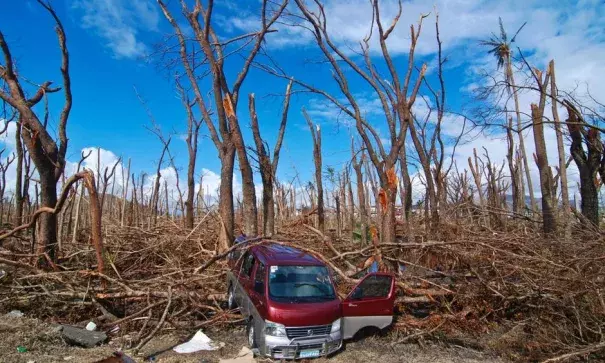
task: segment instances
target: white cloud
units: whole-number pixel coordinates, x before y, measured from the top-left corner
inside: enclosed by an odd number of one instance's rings
[[[462,76],[468,78],[459,91],[463,93],[472,91],[483,85],[478,76],[479,70],[485,70],[492,75],[495,70],[495,61],[486,54],[488,49],[479,45],[479,41],[490,37],[493,32],[499,33],[498,18],[502,17],[509,39],[524,22],[528,22],[513,45],[514,56],[518,56],[517,46],[521,48],[532,65],[543,69],[551,59],[555,59],[559,90],[571,91],[575,89],[578,96],[583,97],[588,89],[597,100],[605,101],[605,81],[602,71],[605,54],[605,32],[601,22],[605,9],[601,1],[589,0],[576,2],[564,1],[551,5],[537,0],[516,0],[501,2],[481,0],[439,0],[432,4],[421,0],[411,0],[403,3],[403,13],[398,25],[388,39],[389,52],[394,55],[406,55],[410,43],[409,24],[417,24],[420,14],[432,13],[434,4],[440,15],[440,32],[444,53],[450,61],[459,66],[461,60],[465,62]],[[325,3],[327,26],[333,40],[345,51],[348,47],[359,49],[358,43],[368,34],[372,13],[369,2],[361,0],[334,0]],[[499,130],[495,135],[473,134],[466,137],[466,142],[459,145],[455,156],[459,169],[467,166],[466,160],[475,147],[482,152],[482,146],[487,148],[494,163],[502,163],[506,156],[507,148],[506,138]],[[434,15],[424,20],[422,32],[415,53],[433,64],[436,50]],[[539,179],[533,158],[534,140],[532,130],[528,129],[524,133],[535,194],[539,196]],[[546,126],[545,133],[550,165],[554,167],[558,162],[556,138],[552,127]],[[453,113],[444,117],[443,134],[453,137],[459,133],[462,119]],[[314,100],[310,106],[316,116],[334,119],[340,114],[323,102]],[[380,2],[383,24],[390,24],[392,18],[397,12],[397,0],[384,0]],[[529,122],[529,105],[538,101],[537,93],[521,92],[520,99],[524,125]],[[570,188],[575,190],[578,174],[573,161],[568,171]],[[313,37],[297,38],[292,31],[292,46],[298,46],[300,41],[314,42]],[[414,111],[421,115],[426,113],[428,107],[417,100]],[[375,55],[380,51],[375,38],[377,33],[374,29],[374,38],[371,42],[371,50]],[[516,76],[520,85],[524,81],[520,73]],[[550,104],[544,116],[551,118]],[[566,112],[560,110],[560,116],[566,119]],[[513,108],[512,101],[508,106],[509,111]],[[569,144],[564,148],[569,154]],[[448,98],[455,94],[450,91]],[[451,144],[447,151],[451,152]]]
[[[7,162],[7,158],[11,158],[14,153],[15,149],[15,136],[16,126],[14,122],[10,122],[8,126],[4,133],[0,134],[0,151],[4,150],[2,153],[0,162],[5,166]],[[5,197],[13,190],[16,182],[15,162],[13,161],[11,165],[7,169],[5,175],[4,174],[6,184],[5,187]],[[0,130],[4,130],[6,120],[0,118]]]
[[[6,148],[14,151],[15,145],[15,139],[16,125],[14,122],[10,122],[5,132],[0,135],[0,142],[5,146],[1,148]],[[0,130],[4,130],[6,126],[6,120],[0,118]]]
[[[116,58],[135,58],[144,55],[148,49],[146,44],[141,39],[141,32],[158,30],[159,14],[156,3],[149,0],[76,0],[71,6],[80,16],[81,26],[92,31],[103,39],[105,44],[113,53]]]

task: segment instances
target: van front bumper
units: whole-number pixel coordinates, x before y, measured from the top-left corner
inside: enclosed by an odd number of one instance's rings
[[[340,331],[328,335],[304,337],[291,339],[284,337],[265,336],[265,347],[264,355],[274,359],[289,359],[310,358],[300,355],[311,352],[318,352],[319,356],[323,356],[331,354],[339,350],[342,346],[343,339]]]

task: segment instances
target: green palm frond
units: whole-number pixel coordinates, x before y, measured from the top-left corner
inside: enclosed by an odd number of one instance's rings
[[[517,36],[526,24],[525,22],[517,31],[510,41],[504,27],[503,22],[501,17],[499,17],[499,22],[500,34],[499,36],[493,33],[489,39],[480,41],[480,45],[489,47],[488,53],[494,56],[497,60],[497,65],[499,69],[505,65],[506,60],[510,55],[511,49],[510,45],[515,41]]]
[[[511,43],[515,42],[515,40],[517,36],[527,23],[528,22],[523,23],[522,25],[517,31],[513,37],[510,42]]]
[[[500,34],[500,38],[505,44],[507,41],[507,34],[505,30],[503,24],[502,19],[503,18],[499,17]]]

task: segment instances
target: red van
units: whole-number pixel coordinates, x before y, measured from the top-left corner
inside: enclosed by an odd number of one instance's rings
[[[277,244],[263,244],[254,246],[244,251],[235,251],[229,256],[228,289],[228,304],[231,309],[238,307],[247,320],[247,330],[248,344],[262,356],[278,359],[293,359],[318,357],[336,352],[342,347],[343,339],[350,339],[360,330],[367,327],[383,329],[392,324],[395,295],[394,275],[387,273],[372,273],[365,276],[343,301],[338,297],[331,272],[323,262],[311,255],[297,249]]]

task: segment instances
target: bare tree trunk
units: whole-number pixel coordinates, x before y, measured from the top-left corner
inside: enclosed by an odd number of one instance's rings
[[[342,237],[341,236],[341,228],[342,224],[341,217],[341,208],[340,197],[337,192],[334,195],[336,210],[336,233],[338,238]]]
[[[137,194],[137,187],[136,182],[135,175],[133,172],[131,176],[132,182],[132,187],[131,204],[130,202],[131,209],[130,218],[131,222],[138,226],[139,210],[139,204],[137,200],[138,199]],[[131,225],[131,223],[128,224]]]
[[[532,71],[540,91],[540,98],[539,105],[533,104],[531,106],[532,120],[536,154],[535,153],[536,163],[539,171],[542,199],[543,230],[545,234],[552,234],[557,232],[557,217],[556,212],[557,208],[556,201],[556,195],[554,192],[555,184],[551,168],[548,164],[547,152],[544,134],[543,118],[547,95],[546,91],[549,84],[550,74],[547,70],[544,80],[542,77],[542,72],[536,69]]]
[[[15,148],[17,157],[16,170],[15,197],[16,208],[15,209],[15,225],[22,225],[23,207],[22,181],[23,173],[23,163],[24,155],[23,146],[21,138],[21,130],[22,126],[21,117],[19,117],[19,121],[16,125],[15,136]]]
[[[156,172],[156,176],[152,193],[151,208],[151,213],[153,213],[153,225],[155,225],[157,221],[158,209],[159,195],[160,189],[161,169],[164,157],[167,150],[169,146],[171,140],[169,138],[168,141],[164,143],[164,145],[157,167]],[[141,189],[143,184],[141,183]]]
[[[507,130],[507,140],[508,144],[507,159],[509,167],[510,176],[512,193],[513,207],[513,213],[520,214],[524,205],[524,201],[523,196],[519,187],[519,165],[515,164],[514,149],[514,142],[512,125],[512,118],[509,118]]]
[[[349,203],[348,205],[349,209],[348,213],[349,215],[349,221],[351,241],[353,241],[354,232],[355,228],[355,206],[354,195],[352,185],[351,175],[349,170],[346,171],[346,177],[345,181],[348,195]]]
[[[19,119],[22,124],[21,133],[23,141],[37,168],[40,176],[40,186],[42,206],[53,208],[57,201],[57,188],[56,184],[64,170],[68,140],[66,131],[67,123],[72,105],[71,82],[69,71],[69,55],[67,47],[66,36],[62,23],[50,5],[40,2],[53,19],[61,53],[61,72],[63,84],[59,89],[51,88],[51,82],[47,81],[41,84],[31,98],[26,98],[21,81],[25,76],[17,73],[13,63],[13,57],[1,31],[0,34],[0,48],[6,61],[0,76],[7,88],[0,89],[0,97],[19,113]],[[44,108],[45,114],[42,121],[34,111],[36,105],[49,93],[57,92],[63,90],[64,96],[64,102],[57,125],[58,142],[54,140],[47,129],[48,111],[48,102]],[[57,253],[57,215],[45,213],[39,218],[40,232],[40,253],[47,253],[51,260],[56,261]]]
[[[321,131],[320,126],[313,123],[313,122],[304,109],[303,110],[303,114],[310,129],[313,140],[313,153],[315,168],[315,176],[317,196],[317,206],[318,224],[318,228],[322,233],[325,232],[324,211],[324,197],[322,177],[322,166],[321,143]]]
[[[115,184],[116,186],[115,179],[115,168],[113,173],[112,171],[111,179],[112,177],[111,183],[112,187],[111,188],[109,204],[108,208],[109,212],[109,217],[112,218],[113,210],[113,205],[114,201],[116,198],[114,193],[115,191]]]
[[[603,180],[604,175],[603,165],[605,161],[603,150],[603,145],[600,139],[600,132],[594,128],[590,128],[577,109],[570,102],[564,102],[567,108],[568,114],[567,124],[572,142],[570,148],[570,152],[578,168],[580,175],[580,187],[582,215],[594,226],[599,226],[599,211],[598,188],[595,182],[598,172]]]
[[[58,247],[58,251],[60,254],[63,249],[63,241],[65,233],[64,232],[64,228],[65,216],[69,208],[73,203],[74,198],[76,193],[71,193],[67,201],[67,205],[61,209],[61,210],[58,214],[58,229],[57,233]]]
[[[109,184],[109,180],[115,175],[115,171],[117,166],[121,161],[120,157],[115,163],[112,168],[110,174],[108,174],[109,168],[108,166],[105,167],[103,177],[102,190],[100,202],[101,214],[104,208],[104,202],[107,189]],[[99,186],[100,188],[101,186],[101,180],[98,180]],[[111,214],[111,209],[109,209],[109,213]]]
[[[123,181],[122,185],[123,189],[122,205],[121,212],[120,221],[122,228],[124,225],[124,221],[126,208],[127,200],[127,196],[129,185],[130,174],[131,164],[131,160],[129,157],[127,170],[125,179],[123,173]],[[124,178],[126,182],[124,184]]]
[[[367,238],[368,228],[368,210],[366,204],[366,195],[363,176],[362,169],[362,165],[364,157],[363,152],[361,157],[361,161],[358,162],[357,156],[354,148],[353,139],[351,145],[352,161],[352,165],[356,175],[357,191],[360,226],[361,243],[364,245],[368,244]]]
[[[550,83],[551,93],[552,111],[557,141],[557,146],[559,161],[559,175],[561,187],[561,192],[563,212],[563,221],[566,241],[571,238],[571,222],[570,224],[571,213],[569,199],[567,173],[566,158],[564,148],[563,136],[561,126],[557,105],[558,90],[556,84],[554,59],[549,64],[549,69],[551,77],[551,85]]]
[[[73,227],[72,240],[72,244],[76,245],[75,244],[77,240],[77,234],[79,223],[80,215],[80,211],[85,187],[83,182],[80,189],[80,193],[78,195],[76,207],[75,218]]]
[[[187,112],[188,117],[187,126],[187,135],[186,139],[189,161],[188,159],[187,180],[187,195],[185,203],[185,208],[184,212],[185,216],[185,228],[193,229],[194,225],[194,208],[195,186],[195,170],[197,155],[199,130],[203,120],[196,120],[192,108],[193,106],[177,78],[177,88],[179,91],[181,96],[181,100]]]
[[[537,206],[534,195],[532,179],[531,178],[531,172],[525,147],[523,132],[518,94],[515,83],[510,56],[506,56],[506,65],[514,100],[517,123],[517,132],[519,140],[519,147],[527,182],[527,186],[530,198],[531,209],[535,213],[537,210]]]
[[[102,212],[93,174],[88,171],[84,171],[84,184],[88,190],[89,194],[89,203],[91,222],[91,237],[92,243],[95,249],[97,264],[97,269],[99,273],[103,273],[104,271],[103,249],[102,236]]]
[[[166,206],[165,215],[167,217],[169,217],[170,211],[169,205],[168,190],[168,185],[166,179],[164,182],[165,206]]]
[[[140,200],[139,217],[140,227],[144,227],[146,211],[146,209],[149,209],[150,205],[146,205],[146,200],[144,194],[144,186],[146,175],[147,174],[143,173],[141,175],[139,188],[140,194]]]
[[[40,254],[47,253],[52,261],[56,261],[57,256],[57,214],[45,213],[38,218],[39,230],[38,241]],[[55,208],[57,201],[57,186],[54,171],[40,170],[39,167],[40,181],[40,185],[41,207]],[[40,259],[41,265],[46,265],[46,260]]]
[[[548,162],[542,119],[542,113],[536,104],[532,104],[532,113],[533,129],[536,152],[536,163],[538,167],[540,178],[540,184],[542,196],[543,231],[547,234],[551,234],[556,232],[557,225],[556,216],[556,206],[554,202],[555,197],[553,192],[554,182],[552,172]]]
[[[256,195],[252,169],[247,156],[246,148],[240,128],[238,120],[235,114],[231,100],[228,95],[223,99],[223,103],[232,133],[232,137],[233,145],[237,153],[242,180],[243,208],[243,215],[244,233],[249,236],[256,236],[258,233],[258,215],[256,205]]]
[[[261,137],[257,114],[255,107],[255,101],[254,94],[249,94],[249,109],[252,130],[259,162],[259,166],[263,187],[262,203],[263,219],[263,235],[268,236],[272,235],[275,231],[275,215],[273,190],[275,182],[280,152],[286,127],[292,85],[293,81],[290,81],[287,86],[283,106],[280,125],[276,142],[274,149],[272,162],[269,156],[264,142]]]
[[[482,184],[481,171],[483,166],[479,169],[479,159],[477,155],[476,149],[474,147],[473,151],[474,157],[474,165],[470,156],[468,159],[468,164],[474,179],[478,195],[479,195],[480,205],[481,207],[485,207],[485,200],[482,188]]]
[[[248,210],[246,228],[250,234],[258,233],[257,222],[256,199],[253,178],[239,124],[235,114],[241,87],[264,41],[265,37],[286,7],[287,1],[269,15],[267,8],[267,0],[263,0],[261,28],[256,34],[243,63],[241,70],[237,75],[233,83],[229,86],[224,65],[226,58],[223,53],[227,45],[219,42],[211,21],[212,1],[206,10],[199,2],[192,11],[183,1],[181,9],[194,34],[200,49],[188,50],[188,41],[181,28],[181,24],[174,18],[163,1],[157,0],[164,15],[173,28],[175,33],[182,65],[195,95],[195,102],[208,129],[222,162],[221,171],[221,182],[219,208],[223,224],[220,235],[219,249],[224,250],[233,243],[233,195],[232,190],[234,158],[237,149],[242,175],[243,190]],[[191,64],[190,59],[196,59],[201,50],[205,58],[206,70],[210,74],[215,115],[211,115],[198,81],[197,66]],[[200,10],[204,13],[203,22],[200,24]],[[218,124],[218,130],[214,123]]]
[[[430,230],[439,223],[439,217],[437,209],[438,204],[437,199],[436,190],[432,176],[430,159],[424,149],[417,132],[414,122],[410,122],[409,125],[411,137],[419,158],[422,169],[424,171],[427,190],[427,201],[430,207],[429,211],[431,215],[430,219],[429,230]]]
[[[400,149],[400,161],[402,182],[403,186],[402,190],[403,196],[402,201],[402,205],[404,209],[404,213],[402,213],[404,216],[406,221],[409,220],[410,214],[412,207],[413,200],[412,199],[412,185],[408,169],[407,158],[407,154],[405,146]]]
[[[221,252],[226,250],[230,247],[234,240],[234,229],[235,225],[234,216],[233,193],[233,172],[235,157],[235,150],[232,148],[228,148],[220,155],[221,161],[221,180],[219,196],[219,211],[222,227],[220,231],[219,246],[219,251]]]

